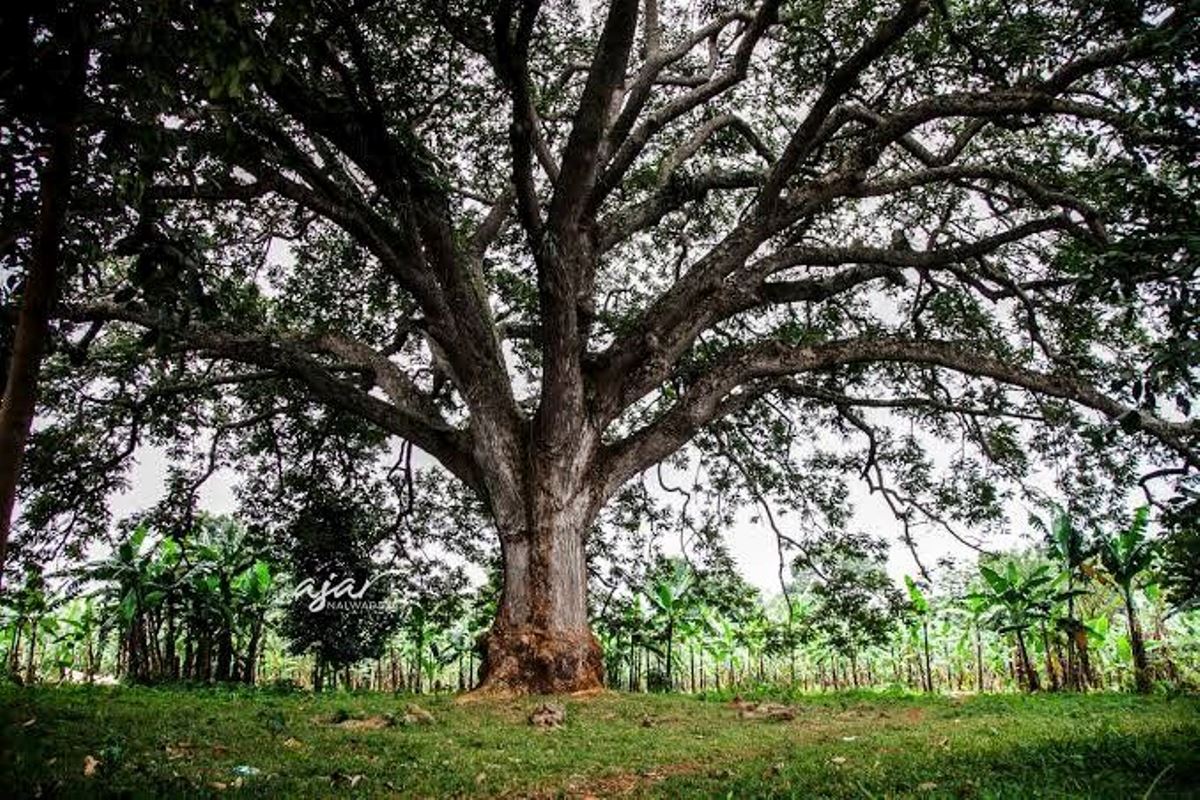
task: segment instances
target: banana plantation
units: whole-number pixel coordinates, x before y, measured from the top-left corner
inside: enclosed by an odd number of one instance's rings
[[[659,557],[645,569],[644,580],[593,597],[593,624],[603,647],[607,686],[633,692],[734,692],[769,686],[794,693],[866,688],[934,692],[1137,691],[1195,688],[1200,680],[1200,613],[1179,602],[1160,543],[1147,535],[1148,511],[1141,507],[1124,529],[1088,536],[1059,510],[1030,522],[1044,544],[940,572],[932,584],[907,576],[893,582],[878,549],[867,537],[846,537],[793,563],[786,593],[764,594],[745,583],[727,563],[720,570],[677,557]],[[416,590],[383,582],[353,601],[354,622],[336,629],[298,598],[294,575],[233,519],[207,516],[184,538],[160,537],[140,524],[106,557],[53,576],[33,571],[3,605],[3,650],[9,676],[16,682],[242,683],[423,693],[470,690],[478,684],[482,640],[497,600],[494,583],[472,588],[463,578]]]

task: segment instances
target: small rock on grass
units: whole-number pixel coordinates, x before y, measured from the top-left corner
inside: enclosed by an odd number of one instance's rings
[[[548,728],[557,728],[565,723],[565,708],[559,704],[544,702],[529,715],[529,723],[537,727]]]
[[[407,725],[426,724],[433,724],[435,720],[432,714],[418,705],[412,704],[409,705],[403,718],[403,722]]]

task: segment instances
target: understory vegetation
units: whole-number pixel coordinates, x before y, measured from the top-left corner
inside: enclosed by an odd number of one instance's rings
[[[1148,535],[1149,513],[1144,507],[1120,530],[1084,532],[1060,507],[1029,521],[1042,543],[1013,553],[983,555],[972,565],[943,564],[935,582],[906,576],[901,587],[887,574],[885,543],[862,534],[822,538],[793,561],[785,592],[766,596],[743,581],[722,551],[703,562],[659,555],[625,573],[625,584],[600,583],[592,598],[592,623],[603,647],[607,686],[634,692],[707,692],[772,686],[795,693],[871,687],[931,692],[1194,689],[1200,681],[1200,617],[1159,540]],[[132,528],[108,556],[52,574],[32,570],[21,588],[4,596],[0,649],[13,682],[258,683],[313,688],[371,689],[411,693],[461,691],[477,686],[483,641],[499,593],[494,579],[473,587],[462,567],[430,569],[419,575],[387,572],[353,536],[337,536],[354,520],[327,509],[302,531],[288,531],[293,543],[287,561],[277,558],[267,542],[229,518],[201,517],[187,537],[153,535],[143,523]],[[306,590],[304,564],[320,571],[328,595]]]

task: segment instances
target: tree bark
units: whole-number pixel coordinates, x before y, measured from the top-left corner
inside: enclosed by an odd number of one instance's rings
[[[536,509],[527,532],[502,535],[504,582],[497,617],[486,639],[481,690],[495,692],[553,694],[593,690],[603,686],[603,661],[601,648],[589,626],[587,612],[587,570],[585,556],[585,532],[592,519],[578,501],[559,513]]]

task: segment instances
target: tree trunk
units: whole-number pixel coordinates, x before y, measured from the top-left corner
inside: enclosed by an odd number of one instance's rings
[[[1074,614],[1073,578],[1073,569],[1068,562],[1067,603],[1067,613],[1068,631],[1066,647],[1066,678],[1067,688],[1073,691],[1080,691],[1083,682],[1080,678],[1078,660],[1076,656],[1076,635],[1077,625]]]
[[[673,658],[672,647],[674,631],[673,630],[673,622],[669,622],[667,627],[666,638],[666,644],[665,679],[668,692],[673,691]]]
[[[929,640],[928,622],[924,620],[922,626],[923,638],[924,664],[926,687],[926,691],[932,693],[934,689]]]
[[[587,614],[587,576],[584,537],[593,516],[584,498],[575,497],[561,504],[537,498],[530,505],[531,523],[523,530],[501,532],[504,583],[497,617],[486,640],[482,691],[551,694],[593,690],[603,687],[603,653],[589,626]]]
[[[1020,669],[1023,674],[1024,681],[1027,691],[1032,693],[1040,690],[1040,681],[1036,670],[1033,666],[1031,661],[1022,631],[1019,629],[1015,631],[1018,648],[1018,652]]]
[[[976,623],[974,630],[976,677],[976,693],[983,693],[983,667],[981,637],[978,623]]]
[[[1048,677],[1051,687],[1051,691],[1060,691],[1061,685],[1054,663],[1052,648],[1050,638],[1047,627],[1044,621],[1040,624],[1044,650],[1044,656]]]
[[[1151,689],[1150,677],[1147,657],[1142,632],[1138,621],[1132,589],[1125,589],[1124,596],[1130,643],[1134,663],[1135,685],[1136,691],[1140,693],[1149,693]]]
[[[256,619],[252,626],[251,635],[247,646],[245,667],[242,676],[242,681],[249,685],[254,685],[257,679],[256,668],[258,651],[260,644],[262,629],[262,623],[261,619]]]
[[[232,632],[224,623],[218,636],[217,660],[215,680],[228,683],[232,678],[233,648]]]
[[[77,135],[76,115],[83,96],[89,48],[84,35],[78,32],[70,46],[68,75],[60,93],[59,113],[51,126],[47,161],[40,177],[39,205],[30,263],[25,279],[0,411],[0,576],[1,580],[22,458],[34,415],[38,377],[48,338],[49,318],[57,287],[62,233],[66,218],[71,186],[72,164]],[[78,26],[84,31],[91,25],[89,20]]]
[[[35,660],[37,641],[37,632],[41,618],[35,618],[31,619],[29,642],[24,681],[25,685],[34,685],[36,674],[36,664]]]

